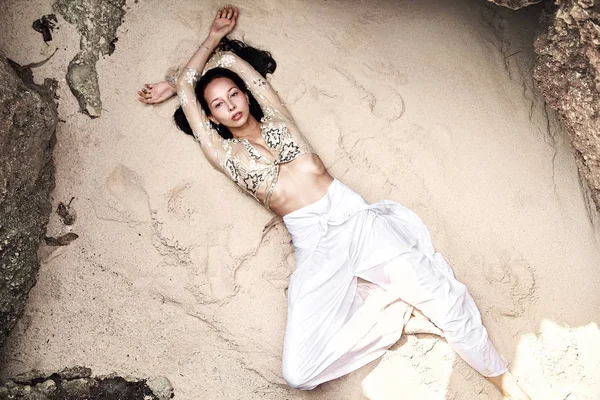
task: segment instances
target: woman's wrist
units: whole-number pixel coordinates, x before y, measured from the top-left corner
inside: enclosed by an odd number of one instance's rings
[[[202,47],[210,51],[214,51],[217,47],[220,42],[221,38],[219,37],[214,37],[209,35],[201,45],[201,47]]]

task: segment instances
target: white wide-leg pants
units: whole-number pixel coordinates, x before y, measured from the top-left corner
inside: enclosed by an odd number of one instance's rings
[[[427,228],[416,214],[396,202],[384,201],[370,205],[359,195],[339,181],[334,180],[323,199],[284,216],[284,222],[291,235],[295,249],[296,269],[291,277],[288,292],[288,317],[284,342],[283,377],[292,388],[309,390],[324,382],[343,376],[378,358],[399,339],[414,306],[444,332],[446,340],[465,361],[484,376],[497,376],[507,371],[505,363],[491,343],[478,310],[466,287],[455,279],[451,268],[442,255],[434,250]]]

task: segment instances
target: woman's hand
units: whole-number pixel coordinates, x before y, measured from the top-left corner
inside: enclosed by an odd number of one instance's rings
[[[157,104],[163,102],[171,97],[176,94],[176,89],[171,86],[170,84],[165,81],[153,84],[145,84],[143,89],[137,92],[138,96],[138,100],[143,103],[150,104]]]
[[[223,7],[218,10],[215,18],[210,28],[209,34],[209,38],[211,37],[217,40],[217,43],[224,37],[230,33],[231,33],[235,26],[238,14],[238,8],[231,5],[226,5],[228,6]]]

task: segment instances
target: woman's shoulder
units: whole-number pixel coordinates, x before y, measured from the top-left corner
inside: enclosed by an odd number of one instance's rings
[[[264,115],[262,119],[261,118],[261,123],[266,124],[280,125],[284,125],[289,127],[295,130],[295,122],[291,117],[286,115],[271,107],[263,107],[262,110]]]
[[[268,128],[286,129],[287,130],[291,129],[294,130],[295,126],[292,121],[280,115],[277,115],[269,117],[266,116],[262,118],[261,122],[261,126],[263,129]]]

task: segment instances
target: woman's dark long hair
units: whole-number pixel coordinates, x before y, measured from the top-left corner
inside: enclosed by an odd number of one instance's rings
[[[239,75],[225,68],[213,68],[205,73],[198,82],[195,88],[195,93],[204,112],[210,116],[210,110],[204,96],[204,91],[208,84],[215,79],[223,77],[232,80],[240,90],[248,95],[250,103],[250,113],[256,120],[261,121],[264,115],[260,106]],[[217,48],[222,51],[231,51],[247,62],[258,72],[265,78],[267,73],[272,73],[275,71],[277,64],[269,52],[252,47],[241,41],[231,39],[224,37]],[[178,128],[187,134],[193,135],[192,130],[187,120],[181,107],[178,107],[174,114],[174,119]],[[228,128],[222,125],[216,124],[211,121],[213,128],[225,139],[230,139],[234,137]]]

